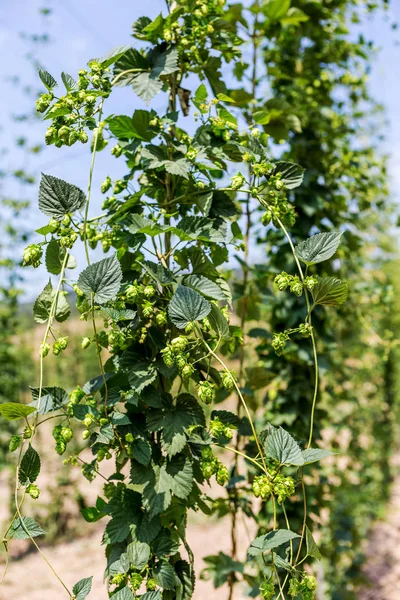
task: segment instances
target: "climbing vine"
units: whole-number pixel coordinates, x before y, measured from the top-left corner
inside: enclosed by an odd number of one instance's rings
[[[38,71],[46,90],[35,105],[50,124],[45,134],[46,143],[58,147],[91,142],[91,158],[86,191],[49,174],[42,175],[39,191],[39,208],[50,220],[37,231],[43,241],[28,245],[23,254],[23,265],[38,268],[44,262],[51,278],[33,306],[35,320],[43,326],[38,381],[32,388],[32,404],[0,403],[0,414],[6,419],[24,421],[24,429],[11,438],[10,451],[18,452],[15,494],[16,512],[2,539],[6,552],[13,539],[30,539],[51,568],[70,599],[84,600],[91,591],[91,578],[84,574],[71,590],[55,570],[35,539],[45,533],[38,522],[23,513],[25,497],[39,498],[40,457],[35,448],[35,434],[43,422],[54,419],[55,450],[69,464],[81,467],[84,478],[106,480],[96,505],[81,511],[88,522],[107,519],[103,539],[106,550],[105,577],[110,598],[121,600],[189,599],[193,596],[195,559],[185,536],[189,511],[213,512],[213,501],[207,485],[213,479],[227,490],[227,502],[233,513],[232,556],[209,557],[207,573],[217,586],[228,582],[230,598],[237,580],[247,583],[252,597],[313,599],[316,588],[313,563],[321,558],[308,515],[306,478],[308,466],[334,454],[315,445],[313,436],[319,392],[318,337],[312,322],[316,307],[338,307],[347,300],[347,283],[322,271],[338,249],[343,233],[331,230],[300,238],[292,234],[297,218],[294,190],[302,189],[304,167],[286,160],[274,160],[267,125],[276,114],[289,131],[300,127],[289,107],[260,107],[253,101],[257,91],[258,47],[268,27],[296,27],[308,18],[304,11],[277,1],[254,4],[253,59],[251,66],[242,58],[243,28],[249,30],[234,6],[225,6],[225,0],[185,0],[169,3],[169,11],[153,20],[143,17],[133,24],[134,47],[118,47],[102,58],[92,59],[76,78],[62,72],[60,85],[47,71]],[[305,337],[313,360],[308,383],[307,426],[294,432],[273,422],[261,425],[243,380],[248,358],[243,331],[251,306],[242,301],[240,323],[231,317],[234,298],[229,281],[231,256],[244,250],[242,290],[248,287],[250,232],[253,220],[268,235],[279,236],[280,241],[269,253],[291,252],[287,266],[265,275],[278,307],[292,298],[303,298],[298,321],[275,329],[269,345],[278,357]],[[46,386],[46,356],[62,354],[69,343],[61,324],[69,318],[72,296],[82,319],[90,322],[93,332],[82,340],[82,351],[97,353],[99,376],[87,382],[71,382],[72,391]],[[165,95],[165,111],[137,108],[132,115],[107,114],[107,99],[124,85],[148,105],[157,94]],[[245,562],[236,560],[234,512],[240,500],[244,512],[260,526],[260,534],[249,545]],[[111,154],[125,163],[126,174],[119,179],[107,174],[99,190],[92,189],[96,155],[112,145]],[[250,68],[252,88],[228,90],[220,72],[233,64],[236,78],[245,81]],[[248,379],[255,388],[269,376],[268,368],[257,368]],[[77,424],[81,431],[81,453],[67,454]],[[87,264],[78,266],[72,252],[82,242]],[[116,471],[108,478],[101,472],[104,460],[112,461]],[[91,252],[100,244],[107,257],[95,262]],[[239,355],[240,372],[236,375],[231,362]],[[100,214],[97,205],[100,192],[104,195]],[[243,476],[239,468],[239,459],[247,465]],[[262,502],[262,526],[256,514]],[[301,525],[291,525],[292,512]],[[86,461],[88,447],[93,457]]]

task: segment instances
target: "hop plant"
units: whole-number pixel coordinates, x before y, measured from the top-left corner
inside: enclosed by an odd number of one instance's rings
[[[206,404],[211,404],[215,398],[214,384],[208,381],[199,382],[197,390],[199,399]]]
[[[292,278],[293,277],[285,272],[283,272],[276,276],[274,281],[279,291],[285,291],[291,282]]]
[[[295,275],[297,276],[292,276],[289,286],[290,291],[292,292],[297,296],[301,296],[303,292],[304,287],[302,282],[299,277],[299,276]]]
[[[313,276],[308,276],[304,278],[304,286],[308,291],[312,291],[317,283],[318,283],[318,281],[317,277]]]
[[[37,244],[31,244],[24,249],[23,254],[22,266],[32,266],[35,268],[39,267],[41,263],[41,259],[43,254],[43,250],[41,246]]]
[[[138,573],[133,573],[130,578],[130,581],[132,589],[135,591],[139,590],[141,586],[143,581],[143,576]]]
[[[231,392],[234,387],[234,383],[236,380],[236,375],[235,371],[232,370],[228,372],[224,370],[220,373],[221,377],[222,383],[225,389]]]
[[[281,332],[279,333],[275,333],[273,336],[273,340],[271,344],[273,349],[275,350],[275,352],[278,356],[282,355],[285,348],[286,342],[290,339],[288,334],[285,332]]]
[[[270,497],[274,489],[272,481],[264,475],[254,477],[253,486],[253,492],[256,497],[260,497],[264,500]]]
[[[239,173],[231,178],[231,187],[236,190],[242,187],[246,181],[244,176],[240,173]]]
[[[219,463],[216,474],[216,480],[219,485],[223,486],[228,482],[230,478],[229,476],[229,472],[226,466],[221,463]]]
[[[275,586],[274,581],[271,579],[267,581],[264,581],[260,586],[260,591],[261,595],[264,600],[272,600],[275,596]]]

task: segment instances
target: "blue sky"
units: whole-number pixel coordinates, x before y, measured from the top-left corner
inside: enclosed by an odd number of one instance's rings
[[[52,146],[27,163],[25,153],[14,149],[10,141],[19,135],[28,135],[31,145],[42,142],[46,125],[39,121],[33,124],[18,123],[6,120],[6,115],[23,113],[32,108],[32,99],[23,94],[20,86],[12,86],[6,79],[18,74],[25,85],[40,87],[34,68],[25,57],[32,47],[45,68],[57,78],[63,70],[75,76],[78,70],[84,67],[90,58],[103,55],[114,46],[135,43],[130,35],[131,25],[134,20],[144,14],[154,17],[165,8],[165,0],[118,0],[111,3],[107,0],[15,0],[2,3],[0,10],[0,54],[2,58],[1,77],[0,111],[3,117],[0,135],[0,148],[7,146],[13,148],[6,154],[0,155],[0,170],[16,169],[23,166],[35,175],[42,171],[61,177],[85,189],[87,180],[90,159],[88,146],[76,145],[71,148],[56,149]],[[391,30],[390,21],[400,22],[400,2],[392,0],[393,7],[388,18],[374,16],[363,25],[366,38],[372,39],[381,50],[372,66],[370,85],[374,97],[385,105],[389,124],[385,149],[390,155],[390,171],[393,196],[398,197],[397,189],[400,184],[400,117],[399,113],[400,81],[400,45],[396,44],[400,34]],[[143,101],[132,95],[131,90],[119,88],[108,103],[108,111],[129,114],[136,108],[144,107]],[[100,181],[108,171],[114,177],[119,174],[118,169],[124,167],[106,151],[98,155],[93,189],[99,190]],[[29,195],[33,205],[25,224],[30,231],[44,224],[47,218],[36,209],[37,188],[30,188]],[[41,34],[46,31],[50,33],[50,42],[46,44],[33,44],[20,36],[21,32]],[[38,290],[38,278],[45,280],[45,273],[30,272],[26,284],[28,295],[32,284]],[[15,183],[9,182],[5,190],[12,194],[19,194],[21,187]],[[43,5],[52,8],[52,15],[45,20],[38,11]],[[96,191],[93,209],[97,215],[101,202],[100,194]],[[166,99],[159,96],[153,107],[162,106]]]

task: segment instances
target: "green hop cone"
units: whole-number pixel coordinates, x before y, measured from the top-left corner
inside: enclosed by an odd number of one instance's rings
[[[143,294],[148,298],[149,298],[153,297],[156,291],[155,287],[152,285],[146,285],[143,290]]]
[[[36,499],[39,498],[40,493],[40,489],[34,484],[31,484],[27,486],[26,491],[31,497],[32,499]]]
[[[306,276],[304,280],[304,284],[305,288],[309,291],[312,291],[317,283],[318,283],[318,281],[317,277],[313,276]]]
[[[167,324],[167,316],[165,312],[163,311],[159,311],[156,315],[156,321],[157,325],[161,327]]]
[[[163,360],[165,364],[168,368],[172,368],[173,367],[175,363],[174,356],[172,352],[171,348],[169,345],[162,350],[161,349],[161,354],[163,358]]]
[[[292,276],[291,276],[285,272],[283,272],[278,275],[275,278],[274,282],[277,287],[280,291],[285,291],[289,285],[292,279]]]
[[[253,492],[256,497],[260,497],[264,500],[268,499],[273,492],[274,491],[273,484],[264,474],[260,476],[256,476],[253,481]]]
[[[110,176],[107,176],[101,185],[101,191],[103,194],[107,192],[111,187],[112,185],[112,181]]]
[[[300,332],[302,336],[306,338],[311,336],[313,328],[312,327],[309,323],[301,323],[299,326],[299,332]]]
[[[221,463],[219,463],[218,469],[216,473],[216,480],[218,484],[222,486],[226,485],[230,479],[229,472],[226,466]]]
[[[267,209],[263,214],[261,218],[261,221],[264,226],[268,226],[271,222],[273,217],[273,214],[271,210]]]
[[[50,344],[46,343],[42,343],[40,346],[39,353],[42,358],[46,357],[49,353],[50,349]]]
[[[82,350],[88,348],[91,343],[91,342],[90,338],[86,337],[85,336],[82,340],[81,345]]]
[[[10,440],[9,445],[9,451],[12,452],[13,452],[18,449],[22,441],[22,440],[21,436],[17,435],[13,435]]]
[[[294,276],[291,281],[289,285],[289,287],[290,291],[294,293],[297,296],[301,296],[303,292],[304,287],[302,282],[298,276]]]
[[[85,396],[86,395],[84,391],[78,386],[73,390],[71,391],[69,395],[70,401],[72,404],[76,404],[80,402]]]
[[[135,591],[139,590],[143,581],[143,576],[138,573],[133,573],[130,578],[130,582],[133,590]]]
[[[204,382],[199,382],[197,391],[199,399],[206,404],[211,404],[215,398],[214,384],[208,381],[202,381]]]
[[[41,246],[37,244],[31,244],[24,249],[23,253],[22,262],[22,266],[32,266],[35,268],[39,267],[41,263],[41,259],[43,254],[43,251]]]
[[[271,579],[267,581],[264,581],[260,586],[260,591],[261,595],[264,600],[272,600],[275,596],[275,586],[274,581]]]
[[[65,442],[67,443],[71,441],[73,437],[73,432],[71,428],[69,427],[63,427],[60,432],[60,435]]]
[[[245,181],[245,177],[240,173],[239,173],[232,177],[231,182],[231,187],[234,189],[238,189],[242,187],[244,185]]]
[[[153,591],[155,591],[157,588],[157,583],[155,579],[151,578],[149,578],[146,583],[146,590],[150,592]]]
[[[234,371],[223,371],[220,373],[223,386],[226,390],[231,391],[234,387],[234,383],[236,380],[236,375]]]
[[[95,417],[92,414],[88,413],[87,413],[84,418],[82,422],[85,427],[85,428],[89,428],[95,421]]]
[[[273,340],[271,344],[277,355],[280,356],[282,355],[285,348],[286,343],[289,339],[289,335],[285,332],[281,332],[283,333],[275,333],[273,336]]]
[[[181,371],[181,375],[183,379],[187,379],[191,377],[193,374],[195,370],[194,367],[190,364],[185,364]]]
[[[171,347],[174,354],[179,354],[185,350],[189,341],[183,336],[178,336],[171,341]]]

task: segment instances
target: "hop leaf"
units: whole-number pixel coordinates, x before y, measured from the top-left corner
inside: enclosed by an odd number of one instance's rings
[[[93,298],[95,303],[103,304],[115,298],[120,288],[122,277],[122,272],[120,264],[115,255],[104,259],[89,266],[79,275],[78,282],[78,287],[88,296],[94,294]]]

